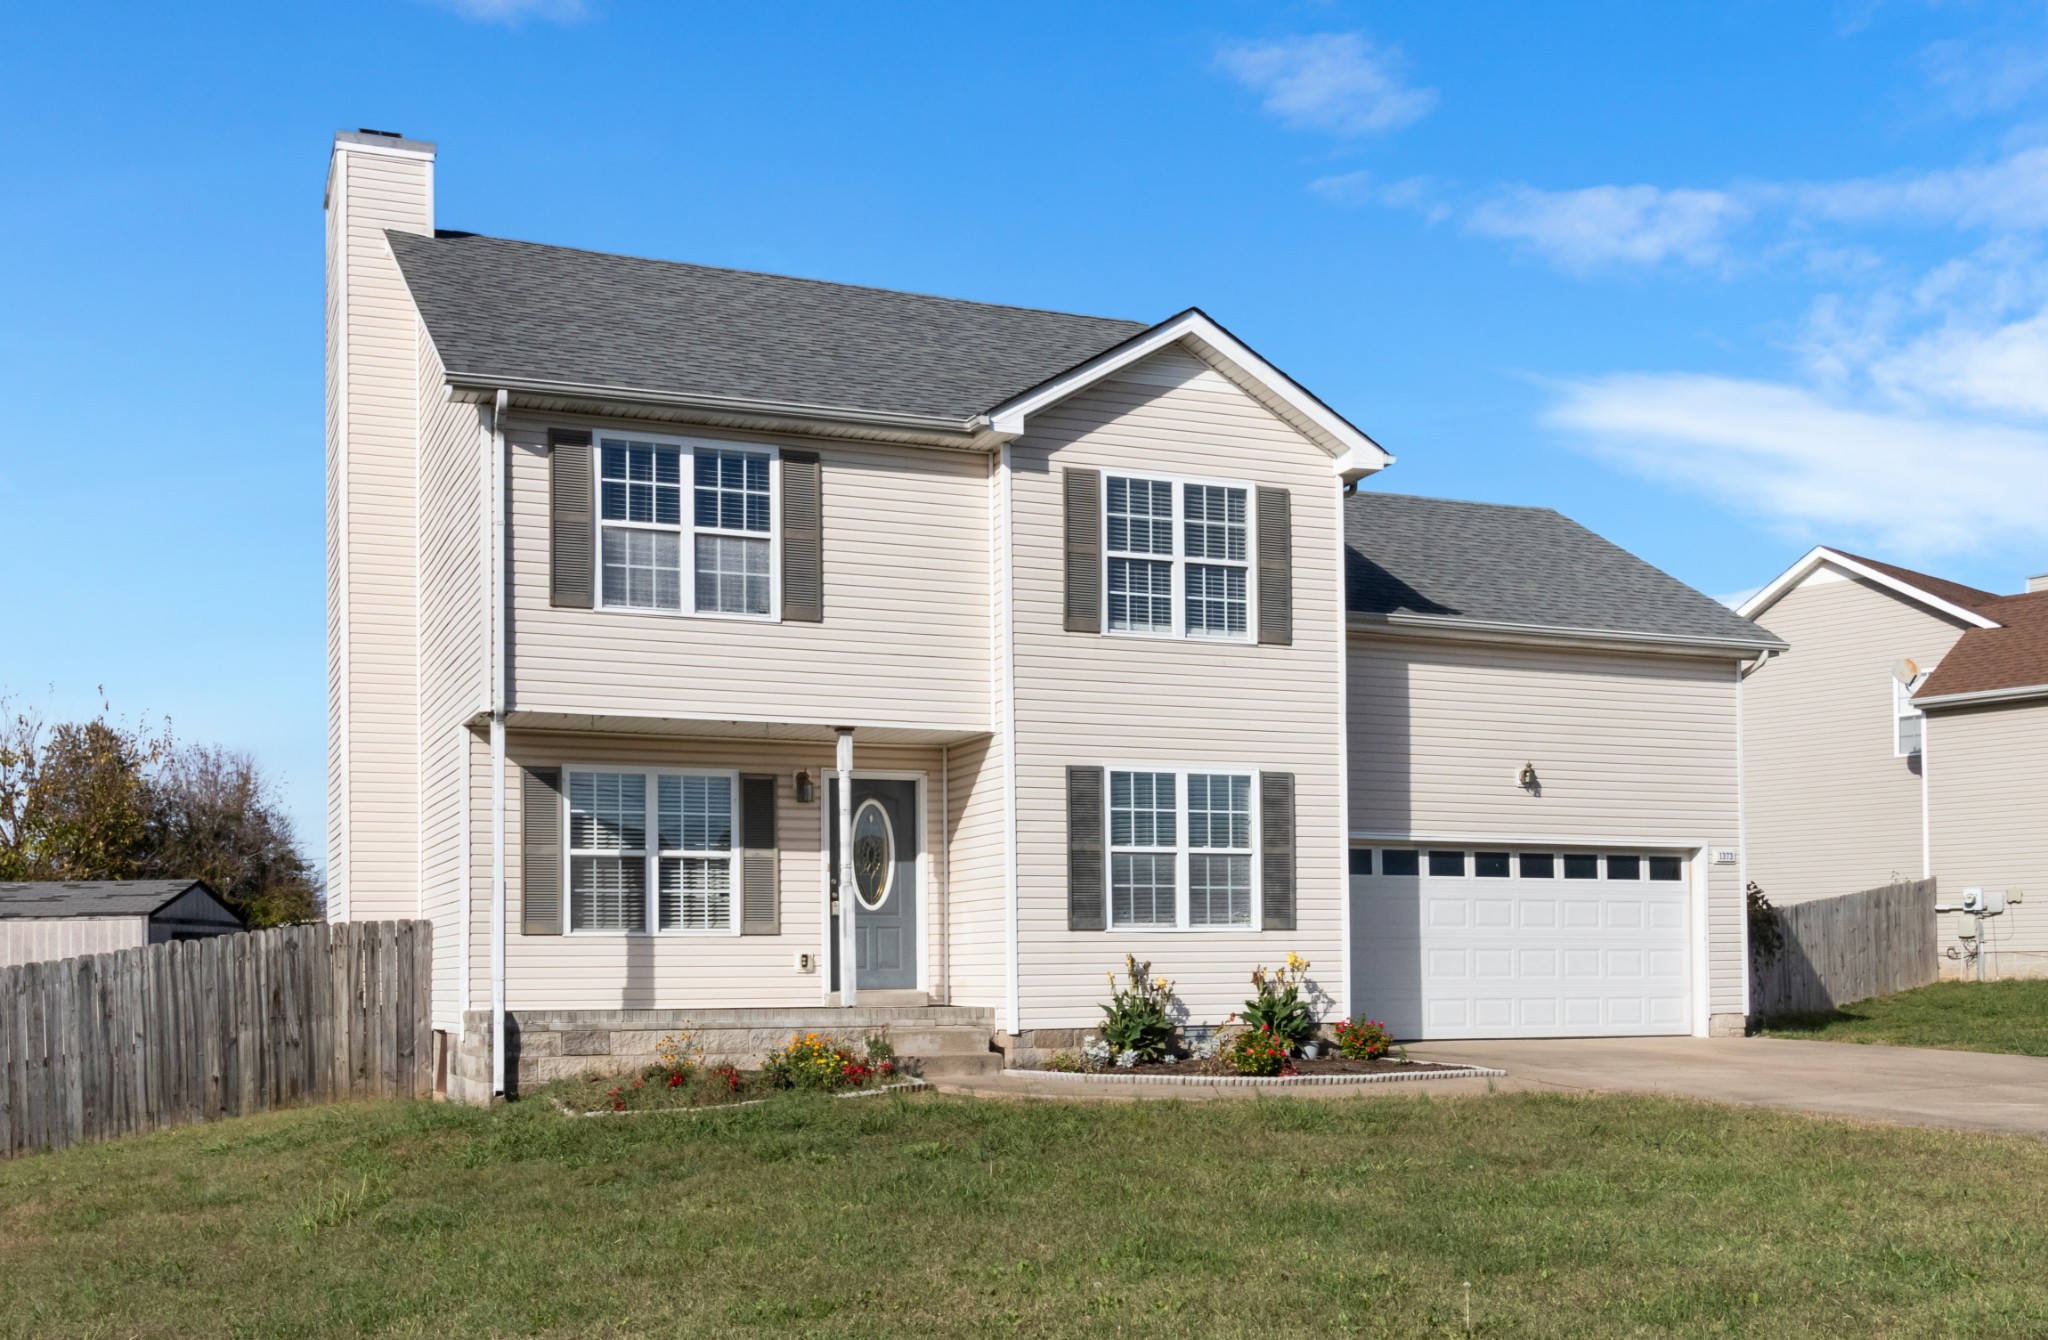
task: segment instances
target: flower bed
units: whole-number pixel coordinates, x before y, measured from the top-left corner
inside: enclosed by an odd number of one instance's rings
[[[1300,1077],[1338,1078],[1398,1074],[1418,1075],[1438,1073],[1496,1075],[1502,1073],[1477,1067],[1384,1057],[1363,1060],[1331,1055],[1314,1059],[1291,1057],[1286,1067],[1265,1075],[1249,1075],[1224,1055],[1208,1057],[1190,1056],[1177,1061],[1148,1062],[1126,1067],[1056,1061],[1015,1069],[1011,1073],[1044,1073],[1099,1077],[1107,1079],[1139,1077],[1174,1077],[1191,1080],[1216,1078],[1278,1080]]]
[[[759,1070],[743,1071],[730,1065],[706,1067],[688,1027],[664,1038],[657,1050],[662,1061],[629,1076],[591,1074],[551,1084],[540,1092],[557,1108],[574,1116],[703,1109],[748,1104],[780,1090],[831,1091],[842,1096],[893,1089],[925,1087],[922,1081],[903,1074],[884,1032],[856,1044],[813,1033],[793,1035],[786,1045],[771,1052]]]

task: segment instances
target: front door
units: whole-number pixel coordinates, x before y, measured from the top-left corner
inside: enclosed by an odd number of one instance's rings
[[[917,985],[917,876],[918,862],[917,783],[909,780],[866,779],[856,775],[852,788],[851,880],[840,878],[839,865],[837,778],[828,784],[828,823],[835,887],[840,893],[840,911],[854,916],[856,989],[914,989]],[[835,984],[837,977],[838,925],[834,924]]]

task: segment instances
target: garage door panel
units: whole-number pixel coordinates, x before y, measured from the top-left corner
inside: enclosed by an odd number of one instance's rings
[[[1353,934],[1357,980],[1352,1013],[1381,1021],[1402,1038],[1460,1038],[1685,1033],[1690,1025],[1690,907],[1686,883],[1641,880],[1545,878],[1540,872],[1564,865],[1542,859],[1525,866],[1518,859],[1512,876],[1354,875]]]

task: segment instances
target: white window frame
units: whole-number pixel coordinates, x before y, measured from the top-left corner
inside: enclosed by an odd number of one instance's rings
[[[1257,585],[1258,548],[1257,487],[1244,480],[1103,467],[1101,472],[1099,505],[1102,522],[1102,557],[1099,595],[1102,633],[1110,636],[1234,644],[1255,644],[1258,626]],[[1190,560],[1186,552],[1184,488],[1188,485],[1229,488],[1245,492],[1246,559],[1242,565],[1245,572],[1246,621],[1243,634],[1192,632],[1187,629],[1187,568],[1192,561],[1198,566],[1236,566],[1207,560]],[[1111,478],[1169,484],[1173,507],[1169,527],[1173,542],[1172,555],[1134,555],[1115,552],[1108,546],[1109,490]],[[1170,564],[1171,618],[1167,629],[1117,629],[1110,625],[1110,574],[1113,561],[1126,557]]]
[[[563,935],[605,938],[648,936],[719,939],[740,935],[741,907],[740,772],[736,769],[640,766],[601,764],[562,764],[562,797],[559,805],[562,842]],[[573,857],[603,853],[573,847],[571,820],[572,776],[577,773],[635,775],[645,778],[647,803],[646,822],[647,844],[641,856],[645,864],[645,898],[644,931],[574,928]],[[728,926],[722,929],[659,928],[660,862],[664,856],[704,858],[708,853],[662,848],[660,841],[659,816],[659,785],[661,777],[699,777],[728,779],[732,841],[724,857],[728,862]]]
[[[1103,838],[1105,925],[1109,931],[1128,933],[1260,933],[1263,923],[1262,890],[1260,769],[1243,765],[1191,765],[1148,763],[1119,763],[1104,765]],[[1114,846],[1111,814],[1114,779],[1116,773],[1144,773],[1174,776],[1176,841],[1173,847]],[[1245,777],[1249,779],[1248,848],[1191,847],[1188,804],[1188,778],[1193,775]],[[1190,855],[1198,853],[1250,856],[1250,919],[1247,925],[1198,925],[1190,923]],[[1173,854],[1175,874],[1175,919],[1172,923],[1120,922],[1115,919],[1114,856],[1120,852],[1128,854]]]
[[[1912,696],[1925,681],[1929,672],[1921,672],[1910,684],[1901,682],[1894,676],[1889,677],[1892,688],[1892,716],[1891,723],[1892,751],[1895,758],[1913,757],[1922,753],[1924,746],[1924,711],[1912,704]],[[1922,747],[1909,750],[1902,747],[1902,725],[1908,719],[1920,722]]]
[[[598,612],[615,615],[643,615],[781,623],[781,477],[778,445],[764,443],[619,430],[597,429],[593,431],[593,543],[595,606]],[[681,487],[679,524],[672,526],[650,523],[606,520],[603,515],[603,451],[607,437],[618,443],[641,443],[678,451]],[[674,610],[607,604],[604,598],[603,532],[608,526],[679,536],[679,608]],[[732,451],[767,456],[769,529],[765,532],[735,532],[716,527],[699,527],[695,520],[695,460],[699,450]],[[696,607],[696,543],[699,536],[766,540],[768,547],[768,607],[765,613],[699,611]]]

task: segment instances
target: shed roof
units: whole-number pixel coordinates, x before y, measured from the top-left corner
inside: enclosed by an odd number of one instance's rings
[[[1347,500],[1345,514],[1348,609],[1399,623],[1459,624],[1565,634],[1622,635],[1656,641],[1703,643],[1758,650],[1783,648],[1784,642],[1712,599],[1550,508],[1493,504],[1360,491]]]
[[[0,919],[78,918],[151,915],[196,886],[218,901],[218,896],[203,880],[120,880],[0,883]]]

